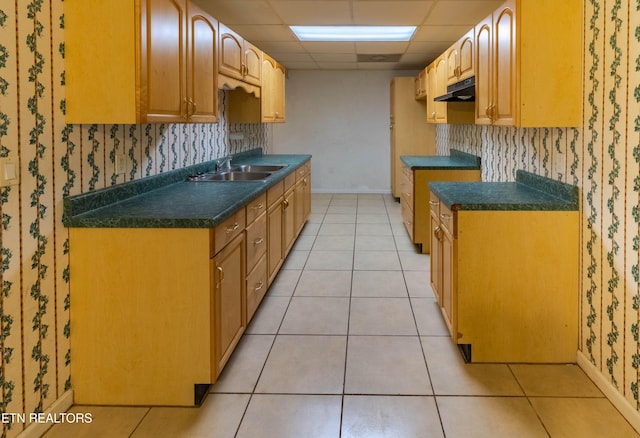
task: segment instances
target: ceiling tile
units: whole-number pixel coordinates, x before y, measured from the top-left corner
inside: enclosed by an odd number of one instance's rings
[[[265,0],[195,0],[196,4],[222,22],[230,26],[234,24],[282,24],[282,21]]]
[[[345,63],[337,62],[325,62],[321,63],[318,63],[320,69],[327,70],[354,70],[358,68],[358,63],[354,62],[350,63],[344,62]]]
[[[308,62],[312,63],[316,60],[310,54],[304,53],[283,53],[271,52],[269,55],[276,59],[280,62],[284,64],[293,63]]]
[[[351,16],[350,6],[348,1],[340,0],[334,1],[270,1],[273,8],[286,24],[293,25],[340,25],[353,24]]]
[[[358,25],[418,25],[422,23],[433,5],[433,1],[415,1],[360,1],[353,3],[353,7],[354,23]]]
[[[287,69],[306,70],[318,70],[319,68],[318,64],[314,62],[289,62],[291,63],[286,63],[285,65]]]
[[[465,1],[439,1],[434,7],[424,23],[426,25],[441,25],[445,23],[452,25],[466,25],[470,27],[474,25],[484,18],[505,1],[471,1],[467,0]]]
[[[254,42],[262,50],[270,54],[273,53],[307,53],[307,50],[303,48],[302,44],[298,42],[290,42],[268,41],[258,41]]]
[[[351,62],[356,63],[356,57],[355,53],[313,53],[310,55],[315,61],[319,62]]]
[[[450,42],[415,42],[410,44],[406,51],[408,53],[422,53],[429,54],[434,53],[438,54],[442,53],[450,46]]]
[[[310,53],[355,53],[355,43],[351,42],[301,42],[302,46]]]
[[[404,53],[409,46],[409,42],[356,42],[356,53],[365,54],[385,54]]]
[[[293,42],[298,42],[298,40],[293,33],[287,26],[281,25],[234,25],[232,29],[244,37],[243,38],[252,42],[257,41],[270,41]]]
[[[428,26],[421,26],[417,29],[412,41],[456,41],[468,31],[472,26],[465,25],[455,26],[435,26],[432,25]]]

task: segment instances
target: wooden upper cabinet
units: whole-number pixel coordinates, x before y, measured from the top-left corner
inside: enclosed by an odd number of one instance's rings
[[[262,84],[262,78],[261,74],[262,68],[262,58],[263,54],[261,50],[246,40],[244,42],[244,59],[245,65],[244,80],[249,83],[259,86]]]
[[[216,81],[211,79],[217,77],[216,58],[218,27],[217,22],[198,8],[190,4],[189,9],[189,25],[191,48],[189,62],[187,66],[188,81],[189,87],[188,93],[190,100],[188,117],[190,121],[204,123],[217,122],[218,106],[218,93]]]
[[[93,1],[71,0],[65,3],[65,40],[66,106],[67,123],[122,123],[131,124],[161,122],[217,122],[216,20],[202,12],[186,0],[97,0]]]
[[[452,84],[458,82],[459,58],[457,43],[455,43],[445,52],[446,64],[446,81],[447,85]]]
[[[473,55],[474,39],[474,32],[472,28],[471,30],[449,48],[446,53],[447,71],[447,86],[468,78],[474,75]]]
[[[164,122],[181,121],[187,113],[188,100],[186,90],[187,75],[186,71],[187,67],[185,56],[187,52],[187,6],[185,1],[165,0],[147,0],[142,2],[141,14],[142,18],[141,29],[142,40],[141,49],[141,57],[145,62],[141,62],[141,89],[147,91],[142,95],[141,106],[141,112],[146,122]]]
[[[476,123],[528,127],[547,127],[580,126],[582,116],[582,48],[581,44],[582,21],[582,2],[577,0],[529,2],[518,0],[509,0],[475,27],[476,97]]]
[[[427,68],[425,68],[419,72],[415,79],[415,100],[422,100],[426,99],[427,95],[427,90],[428,86],[427,79]]]
[[[219,73],[234,79],[248,83],[257,86],[261,86],[262,56],[262,52],[255,46],[249,42],[244,40],[240,35],[230,29],[222,23],[220,23],[219,62]]]
[[[492,18],[492,14],[475,26],[475,43],[476,49],[475,53],[476,61],[476,73],[475,77],[476,85],[476,91],[475,120],[476,124],[491,124],[491,107],[493,100],[493,85],[491,76],[492,72],[491,64],[492,56],[492,29],[493,25]]]
[[[474,49],[474,29],[470,29],[457,43],[458,49],[458,81],[466,79],[474,75],[473,51]]]
[[[284,122],[286,118],[285,115],[285,86],[286,74],[285,67],[266,54],[263,54],[262,71],[262,122]]]

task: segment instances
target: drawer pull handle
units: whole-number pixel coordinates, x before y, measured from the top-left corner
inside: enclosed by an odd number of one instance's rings
[[[286,209],[289,205],[289,201],[285,199],[283,202],[283,207]]]
[[[437,201],[431,201],[433,200],[429,201],[429,205],[434,206],[438,206],[440,203]]]
[[[444,213],[442,213],[441,215],[440,213],[440,218],[444,220],[450,220],[452,217],[452,215]]]
[[[255,210],[260,210],[264,208],[264,204],[263,203],[259,203],[258,205],[251,207]]]
[[[438,240],[440,240],[441,235],[441,231],[440,227],[436,227],[434,230],[434,237]]]
[[[262,289],[264,285],[263,281],[259,281],[256,285],[254,290],[257,291],[258,291]]]
[[[225,230],[225,231],[227,234],[231,233],[239,228],[239,225],[236,221],[233,226],[227,226]]]
[[[264,242],[264,238],[261,237],[255,240],[254,241],[254,245],[257,246],[263,243]]]
[[[222,266],[219,266],[215,269],[217,269],[219,274],[218,277],[217,287],[220,288],[221,284],[224,279],[224,271]]]

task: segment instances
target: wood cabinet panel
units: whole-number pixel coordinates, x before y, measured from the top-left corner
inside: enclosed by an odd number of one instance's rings
[[[400,157],[404,155],[432,155],[436,154],[435,143],[435,125],[425,123],[426,117],[426,105],[424,101],[418,101],[413,98],[414,86],[413,77],[396,77],[391,80],[390,89],[390,162],[391,187],[392,195],[396,198],[400,198],[402,181],[402,163]]]
[[[246,327],[245,300],[245,254],[244,233],[241,233],[212,259],[212,267],[214,278],[213,320],[214,324],[213,336],[215,344],[213,362],[215,366],[215,373],[210,381],[215,382],[238,342]]]

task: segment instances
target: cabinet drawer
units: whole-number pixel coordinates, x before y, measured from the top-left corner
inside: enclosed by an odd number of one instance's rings
[[[267,202],[269,208],[277,201],[281,199],[284,193],[284,183],[285,182],[281,181],[272,187],[267,191]]]
[[[406,203],[402,201],[401,206],[401,210],[402,214],[403,222],[412,241],[413,241],[414,237],[413,210],[407,207]]]
[[[247,233],[246,236],[246,258],[247,270],[251,270],[260,257],[266,253],[267,235],[267,227],[266,214],[262,214],[252,223],[246,228]]]
[[[413,181],[413,172],[411,169],[411,168],[404,166],[402,170],[403,170],[403,175],[407,180],[408,181],[412,183]]]
[[[301,180],[309,173],[310,169],[310,164],[311,163],[307,162],[306,163],[299,167],[296,171],[296,181],[300,181]]]
[[[438,197],[432,192],[430,192],[429,201],[429,206],[431,213],[435,214],[438,218],[439,217],[440,211],[440,201]]]
[[[212,246],[214,249],[214,254],[216,254],[221,250],[235,237],[244,231],[245,227],[245,209],[243,208],[219,225],[215,227],[214,236],[214,243]]]
[[[267,289],[267,259],[264,255],[257,263],[255,267],[248,275],[246,281],[246,291],[247,297],[246,302],[247,322],[250,321],[263,298]]]
[[[249,224],[255,220],[259,216],[266,211],[266,203],[267,197],[266,193],[264,193],[258,197],[258,198],[247,205],[246,210],[246,223]]]
[[[441,227],[448,232],[451,236],[455,236],[455,218],[453,212],[443,204],[440,204],[440,210],[439,214],[440,222]]]
[[[295,184],[296,180],[296,174],[295,172],[286,176],[284,180],[284,190],[285,192],[292,188]]]

